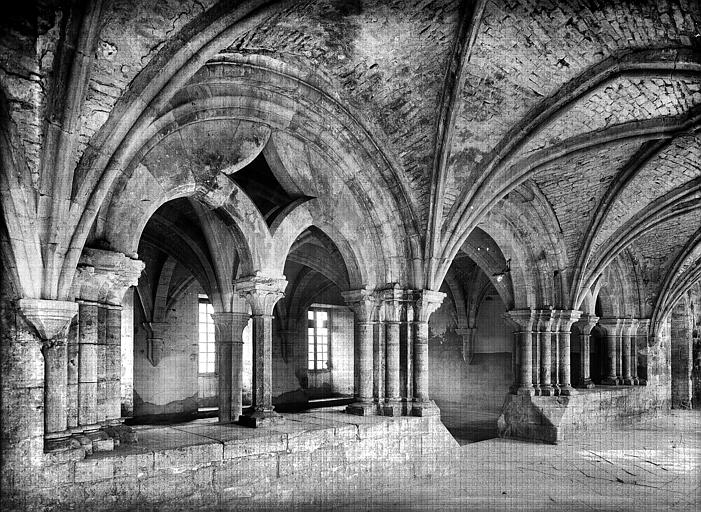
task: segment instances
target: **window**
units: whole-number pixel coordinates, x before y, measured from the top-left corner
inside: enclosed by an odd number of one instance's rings
[[[310,309],[308,312],[308,370],[329,370],[329,315],[328,311],[317,309]]]
[[[212,318],[213,308],[206,295],[200,295],[199,300],[199,374],[210,373],[214,373],[216,361],[215,356],[215,330],[214,323]]]

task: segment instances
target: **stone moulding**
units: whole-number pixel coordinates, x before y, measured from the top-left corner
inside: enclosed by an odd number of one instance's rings
[[[17,300],[17,305],[21,314],[30,327],[34,329],[36,333],[42,340],[46,341],[65,336],[67,330],[73,317],[78,313],[78,303],[71,301],[64,301],[26,298]]]

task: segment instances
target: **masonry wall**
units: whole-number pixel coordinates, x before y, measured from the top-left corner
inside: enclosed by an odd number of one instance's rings
[[[671,313],[670,338],[671,360],[671,388],[672,408],[691,408],[693,391],[692,384],[692,319],[689,313],[687,300],[683,300],[678,303]]]
[[[297,328],[288,341],[287,350],[283,349],[283,341],[280,335],[274,331],[273,370],[273,403],[279,404],[303,403],[311,399],[331,397],[342,395],[352,396],[354,392],[354,314],[349,308],[333,306],[328,309],[331,315],[330,337],[330,356],[331,368],[327,371],[309,371],[308,366],[307,324],[305,319],[297,321]],[[282,355],[286,353],[286,358]]]
[[[501,316],[506,311],[500,300],[484,301],[477,319],[477,336],[474,356],[470,365],[462,357],[462,337],[454,332],[457,327],[454,306],[448,296],[442,305],[431,317],[429,323],[430,336],[429,345],[429,394],[440,408],[442,421],[449,428],[460,428],[469,422],[488,416],[498,415],[513,379],[511,364],[511,333]]]
[[[197,412],[198,404],[198,286],[191,286],[172,307],[167,313],[167,327],[163,333],[165,346],[164,355],[155,368],[147,358],[147,332],[142,325],[143,313],[140,307],[135,310],[134,337],[134,417],[155,416],[187,416]]]

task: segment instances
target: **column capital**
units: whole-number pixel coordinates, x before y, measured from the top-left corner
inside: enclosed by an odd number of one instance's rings
[[[216,312],[211,314],[211,316],[218,334],[220,335],[222,341],[226,341],[232,337],[231,334],[235,331],[242,332],[248,323],[250,316],[248,313],[234,312]],[[226,334],[230,334],[227,339]]]
[[[385,317],[385,321],[390,322],[397,322],[401,321],[402,301],[406,298],[404,290],[395,283],[394,285],[388,288],[378,291],[378,295],[384,306]]]
[[[608,335],[613,336],[617,336],[621,334],[621,320],[617,318],[600,318],[598,322],[599,325],[606,330]]]
[[[345,301],[347,306],[353,310],[359,323],[368,323],[372,321],[374,311],[379,307],[379,301],[375,294],[370,290],[364,288],[362,289],[351,290],[341,293],[341,294]]]
[[[82,252],[72,285],[72,294],[79,299],[98,302],[113,305],[120,305],[128,287],[136,285],[145,265],[142,261],[128,257],[124,253],[90,248],[85,248]]]
[[[44,342],[64,337],[66,334],[71,321],[78,311],[78,303],[71,301],[67,301],[36,299],[24,298],[26,299],[19,299],[16,304],[21,314],[26,321],[36,332]]]
[[[553,317],[555,318],[556,324],[553,330],[558,332],[562,332],[569,333],[571,328],[574,323],[578,321],[582,313],[578,310],[553,310]]]
[[[522,332],[532,332],[537,317],[536,310],[532,309],[521,309],[517,310],[512,310],[505,313],[503,317],[514,325]]]
[[[637,329],[635,334],[638,336],[647,336],[649,331],[650,323],[650,319],[646,318],[642,319],[637,319]]]
[[[274,277],[257,274],[256,275],[245,277],[234,282],[236,292],[242,297],[245,298],[251,307],[253,316],[272,315],[274,306],[283,296],[287,285],[287,281],[284,276]]]
[[[637,329],[638,320],[631,318],[625,318],[620,320],[619,327],[621,331],[621,335],[634,335]]]
[[[419,322],[427,322],[432,314],[439,308],[446,296],[446,294],[442,292],[430,290],[417,290],[413,293],[413,297],[415,309],[415,320]]]
[[[587,314],[582,314],[575,324],[577,325],[579,329],[581,334],[588,335],[590,334],[592,329],[595,327],[599,320],[598,316]]]
[[[552,309],[543,309],[541,310],[535,310],[534,330],[541,332],[550,332],[553,330],[553,326],[556,319]]]

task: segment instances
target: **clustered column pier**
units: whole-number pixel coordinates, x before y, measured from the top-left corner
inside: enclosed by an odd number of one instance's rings
[[[374,327],[372,319],[377,306],[377,300],[369,290],[361,289],[342,293],[343,297],[350,308],[355,312],[355,333],[356,355],[355,369],[356,377],[355,402],[347,407],[346,411],[351,414],[362,415],[372,415],[377,413],[377,407],[373,400],[373,384],[374,362],[373,353]]]

